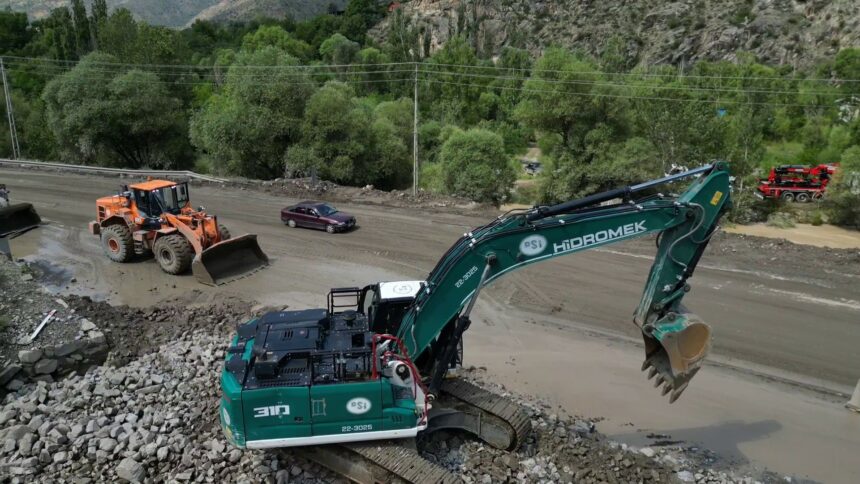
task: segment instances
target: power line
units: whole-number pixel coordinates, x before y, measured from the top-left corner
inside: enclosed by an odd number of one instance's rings
[[[70,65],[76,65],[82,62],[86,62],[87,64],[116,66],[133,67],[155,69],[202,69],[213,67],[187,64],[142,64],[109,62],[89,60],[85,61],[60,60],[56,59],[14,56],[2,56],[6,59],[13,59],[27,61],[33,61],[49,63],[60,63]],[[332,64],[286,65],[236,65],[237,67],[249,69],[306,69],[331,68],[381,66],[412,66],[416,62],[388,62],[390,63],[347,64]]]
[[[601,82],[594,80],[549,79],[491,75],[457,72],[430,71],[422,70],[418,73],[433,75],[478,78],[507,81],[537,81],[548,84],[563,84],[623,88],[639,88],[643,89],[700,92],[721,92],[733,94],[750,94],[795,95],[802,93],[798,90],[792,91],[786,90],[764,89],[704,87],[696,86],[662,85],[658,86],[645,84]],[[206,72],[153,72],[160,77],[166,76],[179,77],[190,76],[215,81],[234,77],[255,79],[264,74],[231,72],[231,67],[226,65],[224,73]],[[395,70],[328,72],[307,72],[276,73],[277,77],[298,77],[358,75],[384,75],[414,73],[412,69],[395,69]],[[71,72],[72,68],[57,66],[36,66],[29,67],[47,75]],[[85,73],[121,74],[130,71],[88,68]],[[805,91],[801,94],[824,96],[844,96],[843,92]],[[9,71],[34,73],[26,68],[26,64],[12,64]],[[190,84],[190,82],[174,81],[165,81],[166,83],[181,84]],[[384,79],[373,82],[385,82]],[[498,86],[486,86],[493,89]],[[275,83],[258,83],[262,85]]]
[[[209,72],[195,72],[191,71],[181,72],[165,72],[141,70],[141,72],[153,73],[161,77],[172,77],[195,76],[215,79],[219,77],[234,76],[240,77],[255,78],[262,76],[276,76],[280,77],[289,76],[294,77],[352,75],[363,75],[409,73],[414,73],[414,69],[403,69],[368,71],[336,71],[314,72],[288,72],[266,73],[241,73],[232,72],[232,66],[225,66],[223,73]],[[49,73],[55,73],[59,75],[63,73],[70,72],[74,69],[58,66],[44,66],[10,63],[10,70],[15,70],[19,72],[30,72],[27,68]],[[86,73],[90,72],[110,74],[122,74],[136,69],[101,69],[86,67]]]
[[[565,84],[595,86],[605,87],[636,88],[689,91],[714,92],[741,93],[782,94],[801,94],[799,90],[788,91],[784,90],[753,89],[737,88],[720,88],[689,86],[655,85],[629,83],[625,84],[595,81],[560,79],[549,79],[530,77],[508,77],[467,73],[432,71],[418,71],[422,73],[462,77],[482,78],[494,80],[531,81],[553,84]],[[829,96],[844,96],[845,93],[816,91],[804,91],[803,94],[811,94]],[[486,86],[491,88],[495,86]]]
[[[537,71],[547,73],[559,73],[585,75],[604,75],[628,77],[654,77],[703,79],[726,80],[778,80],[796,82],[802,82],[806,81],[815,82],[827,82],[836,83],[841,82],[860,83],[860,79],[822,78],[798,78],[771,76],[732,76],[710,75],[682,74],[680,75],[676,72],[661,74],[663,73],[640,73],[636,72],[618,73],[599,71],[580,71],[525,68],[494,66],[469,65],[440,63],[431,62],[423,63],[423,66],[438,66],[470,69],[499,70],[503,70],[523,72],[532,72]]]
[[[526,72],[561,73],[565,74],[634,77],[681,78],[690,79],[733,80],[767,80],[795,82],[860,83],[860,79],[820,78],[765,76],[735,76],[688,74],[679,75],[675,72],[659,73],[628,72],[624,73],[597,71],[577,71],[511,67],[479,65],[470,65],[447,63],[439,63],[431,61],[425,62],[401,62],[346,64],[318,64],[283,66],[259,65],[235,65],[234,67],[245,69],[287,69],[304,70],[361,67],[396,66],[405,66],[414,67],[416,64],[423,68],[448,67],[464,69]],[[87,60],[86,62],[93,65],[116,66],[146,68],[150,70],[161,69],[210,69],[214,67],[188,64],[140,64]],[[38,57],[8,56],[2,57],[22,61],[74,65],[83,61],[62,60]]]
[[[214,81],[160,80],[121,79],[117,77],[111,77],[95,75],[90,76],[86,75],[77,78],[90,81],[117,82],[121,82],[137,84],[189,85],[212,85]],[[395,82],[413,80],[410,76],[409,78],[377,79],[331,79],[348,84],[366,84]],[[310,82],[290,81],[274,81],[272,82],[242,82],[241,85],[254,86],[287,85],[308,85],[319,86],[320,82],[308,81]],[[18,69],[8,69],[6,70],[17,72],[25,72],[38,75],[40,73],[33,73],[29,71],[22,71]],[[47,72],[40,75],[50,75]]]
[[[543,90],[520,87],[495,86],[493,89],[514,90],[524,92],[539,93],[562,94],[574,96],[598,98],[615,98],[641,100],[676,102],[708,103],[719,104],[750,105],[761,105],[791,107],[827,108],[832,106],[810,104],[738,101],[713,99],[675,98],[648,96],[618,95],[619,94],[597,93],[562,92],[555,90]],[[429,79],[424,79],[425,82],[470,87],[488,87],[470,83],[450,82]]]

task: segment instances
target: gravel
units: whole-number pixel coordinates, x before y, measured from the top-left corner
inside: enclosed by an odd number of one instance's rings
[[[54,307],[75,331],[62,334],[72,342],[82,332],[102,331],[113,347],[106,362],[53,381],[18,382],[0,401],[0,482],[267,482],[271,483],[346,482],[329,471],[289,453],[234,449],[224,440],[217,417],[220,375],[226,342],[236,323],[250,318],[250,304],[223,296],[201,305],[196,294],[189,299],[168,301],[151,308],[114,307],[83,297],[70,296]],[[768,473],[755,476],[736,475],[729,469],[716,470],[714,455],[698,449],[678,447],[637,448],[611,441],[597,431],[597,420],[556,415],[546,402],[507,393],[504,387],[487,380],[484,373],[472,367],[464,376],[521,403],[531,414],[533,432],[516,452],[501,451],[463,435],[440,432],[419,437],[417,444],[422,455],[456,473],[467,483],[524,482],[771,482],[777,479]],[[28,295],[16,290],[13,297],[0,300],[14,314],[24,315],[26,304],[37,315],[55,304],[42,292]],[[34,357],[40,348],[20,348],[6,340],[6,352],[24,360],[51,361]],[[26,326],[32,319],[20,317],[15,321]],[[49,333],[52,343],[62,343]]]

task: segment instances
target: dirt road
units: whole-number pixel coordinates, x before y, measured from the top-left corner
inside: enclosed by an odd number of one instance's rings
[[[193,188],[191,201],[218,215],[234,234],[250,232],[259,234],[260,243],[274,262],[270,269],[216,290],[199,285],[190,276],[166,277],[151,259],[123,265],[109,263],[100,251],[97,239],[85,232],[86,223],[94,217],[94,198],[117,190],[120,179],[26,172],[2,172],[17,200],[32,202],[51,225],[14,240],[14,254],[48,261],[57,266],[57,285],[75,276],[75,290],[122,303],[145,305],[193,289],[233,293],[265,304],[324,305],[327,288],[401,278],[423,278],[452,242],[466,230],[486,222],[486,218],[378,207],[341,205],[342,209],[355,214],[361,227],[354,232],[332,236],[318,231],[286,228],[278,220],[278,209],[293,201],[249,190],[224,190],[209,186]],[[778,263],[778,254],[721,253],[718,241],[713,242],[691,282],[693,290],[687,298],[688,306],[714,326],[716,353],[774,367],[845,386],[852,385],[860,375],[860,355],[854,335],[860,334],[860,263],[833,264],[805,275]],[[630,321],[650,266],[653,243],[646,241],[611,246],[527,268],[502,279],[485,294],[505,304],[638,338],[638,331]],[[815,257],[812,268],[825,263]]]
[[[324,306],[328,287],[361,285],[380,280],[423,278],[453,241],[466,230],[487,221],[485,217],[345,204],[338,207],[357,216],[360,227],[353,232],[331,236],[322,232],[286,228],[277,220],[278,209],[293,200],[249,190],[192,187],[192,200],[218,215],[234,234],[254,232],[274,264],[252,277],[216,289],[198,285],[191,276],[168,277],[150,259],[124,265],[110,264],[101,252],[96,239],[85,231],[86,223],[93,218],[95,197],[117,191],[120,179],[5,170],[0,175],[17,200],[31,202],[50,225],[13,240],[13,254],[46,264],[57,288],[140,306],[194,290],[232,294],[267,305],[295,307]],[[691,282],[693,290],[686,300],[689,307],[714,326],[716,358],[745,368],[754,364],[772,373],[846,392],[860,378],[860,263],[850,258],[832,263],[823,257],[799,264],[806,269],[799,275],[793,263],[780,260],[779,255],[724,246],[717,239],[709,249]],[[623,337],[639,337],[630,321],[650,265],[653,241],[622,244],[529,267],[498,282],[481,296],[497,310],[479,306],[477,316],[484,320],[482,328],[469,334],[468,343],[483,349],[474,354],[477,362],[498,360],[488,341],[507,341],[507,355],[521,351],[524,357],[551,366],[551,355],[560,357],[561,369],[580,362],[557,346],[568,341],[572,352],[582,340],[581,326]],[[540,391],[556,394],[558,402],[582,411],[606,408],[603,416],[653,429],[666,425],[665,417],[630,405],[582,406],[585,397],[555,390],[538,365],[521,366],[516,378],[499,370],[499,376]],[[745,403],[761,408],[759,401],[774,401],[773,389],[766,400],[748,383],[741,396],[683,412],[691,422],[704,411],[707,421],[739,419],[745,415]],[[814,452],[798,458],[786,472],[796,472],[816,479],[837,482],[848,476],[860,477],[860,471],[848,456],[842,469],[828,469]],[[851,422],[829,419],[820,423],[844,438],[841,452],[860,452],[860,432],[845,425]],[[633,363],[618,371],[629,372],[626,390],[606,394],[628,399],[645,392],[655,393]],[[684,438],[718,445],[731,431],[719,432],[685,432]],[[780,456],[743,449],[753,463],[779,468]],[[537,352],[528,342],[530,334],[542,342],[555,333],[553,352]],[[733,390],[721,387],[730,377],[713,378],[719,389],[689,393],[715,397]],[[624,342],[623,360],[637,361],[639,350]],[[803,395],[805,409],[813,412],[819,398]],[[595,364],[582,369],[599,374],[616,371]],[[660,401],[662,415],[670,415],[673,408]],[[800,409],[785,418],[803,418]],[[766,439],[757,445],[777,449]],[[774,419],[780,420],[779,410],[773,407]],[[837,408],[833,400],[821,404]],[[607,402],[603,396],[589,401]],[[583,387],[595,391],[601,385]]]

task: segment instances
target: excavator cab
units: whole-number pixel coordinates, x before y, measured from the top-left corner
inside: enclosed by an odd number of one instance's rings
[[[393,282],[383,282],[363,287],[359,300],[359,306],[367,318],[371,329],[378,334],[396,334],[404,315],[422,287],[423,281],[397,281]]]

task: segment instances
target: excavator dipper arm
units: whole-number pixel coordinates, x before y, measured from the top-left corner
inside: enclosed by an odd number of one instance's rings
[[[451,346],[468,326],[468,313],[480,288],[507,273],[530,264],[658,232],[658,251],[633,321],[642,331],[646,352],[643,370],[649,370],[649,378],[657,377],[657,386],[664,385],[663,394],[671,392],[670,402],[678,398],[700,366],[709,349],[711,329],[697,317],[684,310],[680,300],[691,287],[687,284],[722,214],[730,205],[729,173],[725,163],[720,163],[634,186],[614,190],[554,206],[509,213],[484,226],[465,234],[450,248],[430,274],[423,288],[403,318],[397,334],[404,342],[409,357],[416,360],[426,352],[434,353],[436,369],[449,363]],[[657,186],[698,176],[679,196],[652,195],[633,201],[632,196]],[[622,203],[605,206],[597,204],[621,197]]]

